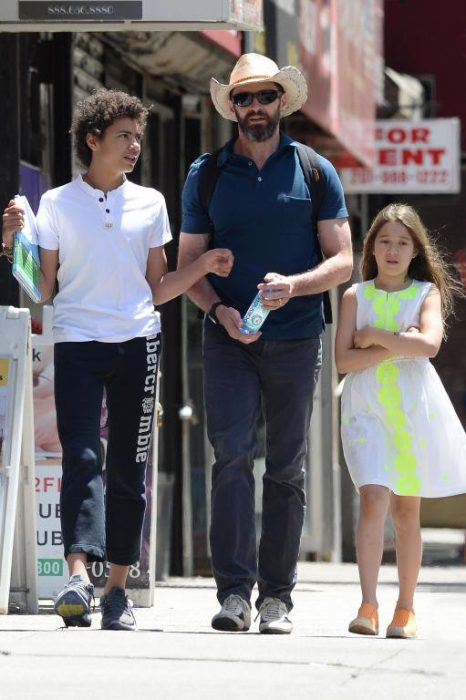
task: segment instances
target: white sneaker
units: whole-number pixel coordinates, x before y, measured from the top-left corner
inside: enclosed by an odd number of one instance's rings
[[[250,628],[251,620],[251,616],[249,604],[241,597],[235,594],[231,594],[225,599],[219,612],[212,619],[211,625],[214,629],[224,631],[246,631]]]
[[[258,616],[260,615],[259,632],[266,634],[290,634],[293,629],[293,624],[288,617],[288,610],[286,604],[278,598],[273,598],[267,597],[260,606]]]

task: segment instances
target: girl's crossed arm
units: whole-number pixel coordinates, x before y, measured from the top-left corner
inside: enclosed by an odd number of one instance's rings
[[[355,341],[356,327],[357,302],[355,291],[352,287],[345,291],[343,295],[340,309],[340,313],[335,344],[335,360],[338,371],[343,374],[354,371],[362,370],[377,364],[395,354],[379,344],[368,343],[366,347],[362,348],[356,348]]]
[[[420,315],[419,328],[406,331],[398,334],[387,330],[370,327],[366,327],[354,333],[354,347],[364,349],[375,345],[380,346],[389,351],[391,355],[401,355],[405,357],[435,357],[439,351],[443,334],[443,326],[441,312],[441,298],[438,288],[433,285],[421,307]]]

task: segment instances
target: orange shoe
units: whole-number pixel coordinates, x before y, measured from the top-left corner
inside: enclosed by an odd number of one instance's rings
[[[357,617],[350,622],[348,629],[349,632],[357,634],[370,635],[377,635],[379,631],[378,614],[378,610],[376,606],[369,603],[363,603],[359,609]]]
[[[417,637],[417,627],[414,612],[403,608],[396,608],[394,614],[393,618],[390,624],[387,628],[386,635],[387,638],[394,638],[411,639]]]

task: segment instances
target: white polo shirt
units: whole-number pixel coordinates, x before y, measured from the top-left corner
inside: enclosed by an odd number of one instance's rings
[[[54,312],[53,329],[55,342],[78,341],[122,342],[137,337],[144,337],[160,331],[160,316],[154,309],[150,287],[145,278],[149,249],[162,246],[172,239],[164,197],[156,190],[137,185],[126,179],[120,187],[107,193],[93,189],[79,175],[75,180],[61,187],[50,190],[42,196],[37,217],[39,243],[42,248],[59,251],[59,266],[57,276],[59,290],[54,299]]]

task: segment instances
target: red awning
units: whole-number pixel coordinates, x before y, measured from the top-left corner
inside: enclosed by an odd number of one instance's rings
[[[241,32],[232,30],[204,30],[199,32],[211,41],[237,57],[239,57],[241,53]]]

